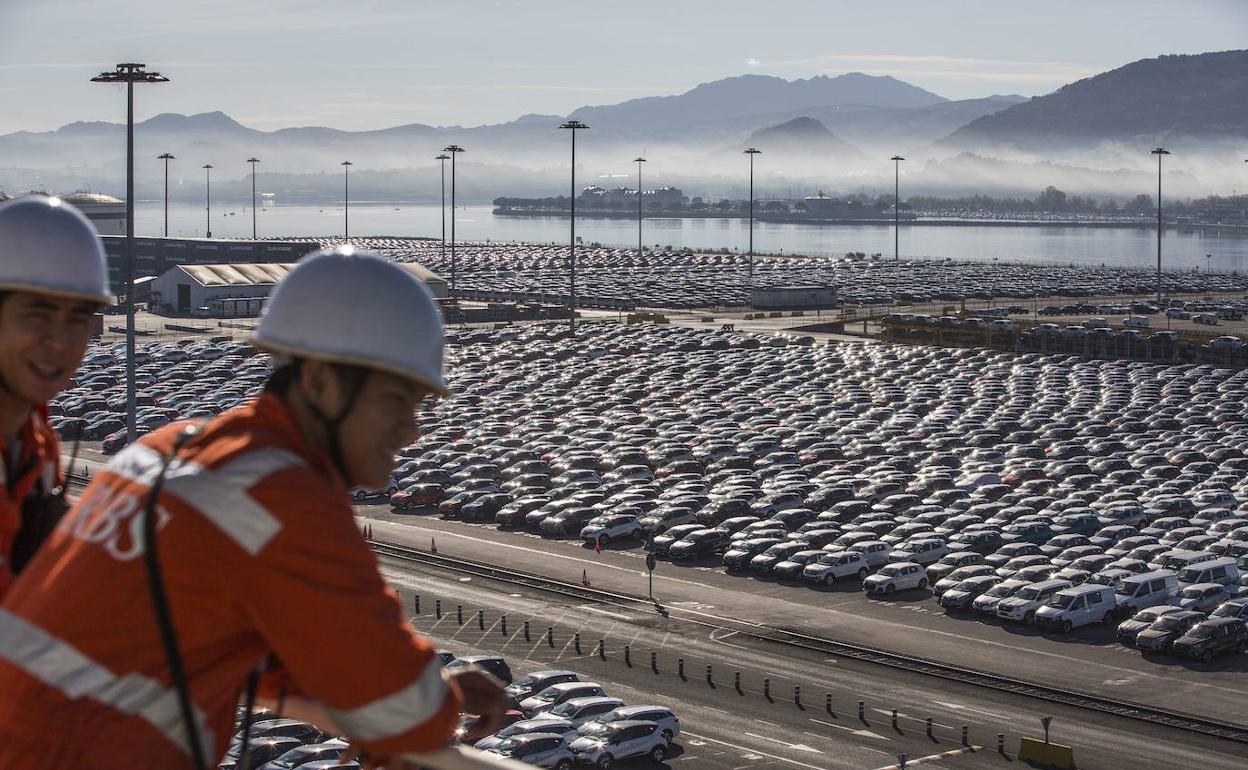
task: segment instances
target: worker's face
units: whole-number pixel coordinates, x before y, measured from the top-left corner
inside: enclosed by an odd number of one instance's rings
[[[340,431],[340,439],[344,462],[355,484],[374,489],[381,489],[385,487],[395,466],[395,458],[399,450],[412,443],[418,436],[414,417],[430,392],[406,379],[384,372],[373,372],[367,378],[353,409],[343,422]]]
[[[66,385],[81,363],[90,339],[90,320],[97,307],[92,303],[51,297],[25,292],[13,292],[6,296],[0,306],[0,374],[11,393],[0,392],[0,397],[13,398],[31,405],[43,404],[55,397]]]

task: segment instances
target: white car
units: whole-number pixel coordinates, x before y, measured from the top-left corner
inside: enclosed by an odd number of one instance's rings
[[[802,577],[804,581],[825,585],[832,585],[837,579],[856,576],[861,580],[866,578],[869,571],[867,564],[862,555],[854,551],[845,550],[827,553],[821,556],[815,561],[809,563],[803,568]]]
[[[1029,625],[1034,622],[1036,611],[1057,592],[1072,587],[1071,582],[1064,580],[1047,580],[1025,586],[1009,597],[1001,600],[996,607],[996,617],[1009,621],[1020,621]]]
[[[569,746],[562,736],[548,733],[533,733],[514,736],[488,750],[492,753],[542,768],[552,768],[556,770],[571,770],[576,758]]]
[[[922,565],[910,562],[899,562],[886,565],[876,573],[866,578],[863,582],[863,589],[868,594],[882,594],[891,597],[897,590],[924,589],[929,585],[926,572]]]
[[[605,696],[605,692],[600,684],[589,682],[564,682],[547,687],[535,695],[521,700],[519,704],[521,711],[530,718],[537,714],[551,709],[563,702],[576,698],[595,696]]]
[[[588,696],[570,699],[544,712],[538,714],[533,718],[538,720],[547,719],[570,722],[577,727],[601,715],[624,706],[623,701],[617,698],[602,696]]]
[[[680,720],[670,708],[654,705],[639,705],[637,706],[624,706],[610,711],[581,724],[577,729],[578,735],[585,736],[595,734],[604,726],[611,723],[628,720],[637,720],[657,723],[661,732],[669,743],[680,735]]]
[[[637,516],[628,514],[605,514],[590,520],[580,531],[580,539],[591,544],[596,542],[603,547],[613,540],[619,540],[640,538],[643,532]]]
[[[951,551],[942,539],[934,538],[923,538],[904,542],[888,554],[889,562],[913,562],[923,565],[934,564]]]
[[[483,751],[488,751],[503,743],[508,739],[521,735],[539,733],[556,734],[569,741],[577,737],[577,726],[568,720],[545,719],[538,718],[517,721],[501,729],[492,735],[482,739],[474,744],[474,748]]]
[[[889,544],[879,540],[866,540],[857,542],[844,549],[860,553],[870,570],[888,563],[888,556],[892,548]]]
[[[656,723],[637,720],[627,720],[608,724],[597,734],[579,737],[571,742],[570,747],[577,761],[592,764],[605,770],[614,766],[616,762],[637,757],[649,757],[656,766],[662,764],[667,755],[668,743]]]

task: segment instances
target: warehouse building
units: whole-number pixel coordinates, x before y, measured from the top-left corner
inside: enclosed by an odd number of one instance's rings
[[[320,247],[317,242],[241,239],[237,240],[185,238],[135,237],[135,278],[161,276],[173,267],[180,265],[226,265],[264,263],[293,263],[306,254]],[[124,237],[104,235],[102,239],[107,256],[110,283],[115,294],[122,295],[125,289]]]
[[[148,284],[147,291],[151,309],[156,312],[183,315],[189,314],[210,317],[254,317],[260,314],[272,289],[294,266],[292,262],[280,263],[181,264],[171,267]],[[399,264],[414,274],[428,285],[435,297],[444,298],[448,295],[446,281],[418,263]]]

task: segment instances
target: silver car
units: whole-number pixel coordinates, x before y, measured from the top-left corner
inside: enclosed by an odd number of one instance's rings
[[[592,763],[603,770],[613,767],[617,761],[638,757],[647,756],[657,765],[662,763],[667,756],[668,744],[655,722],[627,720],[608,724],[599,734],[575,738],[570,746],[578,762]]]
[[[560,770],[571,770],[575,760],[575,756],[567,743],[561,735],[546,733],[532,733],[509,738],[488,751],[538,767]]]

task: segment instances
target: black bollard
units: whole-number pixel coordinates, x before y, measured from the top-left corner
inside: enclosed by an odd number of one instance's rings
[[[926,720],[926,734],[928,738],[933,738],[933,720],[930,716]]]
[[[555,643],[553,635],[553,626],[547,628],[547,635],[548,645],[551,649],[555,647]]]
[[[739,694],[743,694],[741,684],[741,676],[740,672],[734,672],[734,688]]]
[[[658,674],[659,672],[657,661],[657,652],[651,650],[650,657],[650,663],[651,669],[653,673]]]
[[[706,664],[706,680],[709,685],[713,686],[713,670],[711,664]]]
[[[794,702],[797,707],[801,708],[800,686],[794,685]]]
[[[500,627],[501,635],[505,637],[507,636],[507,617],[505,614],[500,617]]]
[[[962,728],[962,746],[969,746],[969,727],[965,725]]]
[[[414,614],[419,615],[421,611],[420,598],[420,594],[414,594],[413,597]]]
[[[865,712],[865,701],[858,701],[858,717],[861,722],[866,723]]]
[[[632,667],[631,658],[631,645],[625,645],[623,651],[625,666]]]
[[[1005,734],[998,734],[997,739],[998,748],[998,752],[1003,755],[1005,754]]]
[[[574,647],[575,651],[578,655],[582,654],[581,645],[581,636],[579,632],[574,634]]]
[[[898,713],[896,708],[893,708],[891,712],[891,725],[894,730],[897,730],[898,726]]]
[[[463,605],[456,605],[457,613],[457,622],[462,626],[464,622],[463,613]]]
[[[832,701],[832,694],[828,692],[825,696],[825,709],[828,714],[831,715],[833,714]]]
[[[600,639],[597,646],[598,655],[601,660],[605,661],[606,659],[604,640]]]
[[[683,680],[685,680],[684,660],[682,656],[677,661],[677,666],[678,676]]]
[[[479,630],[485,630],[484,619],[484,610],[477,610],[477,617]]]
[[[441,620],[443,615],[442,610],[442,603],[440,599],[435,600],[435,615],[438,620]]]
[[[526,620],[523,625],[524,638],[526,642],[531,642],[530,627],[530,621]]]
[[[763,678],[763,695],[766,699],[771,700],[770,689],[770,678]]]

